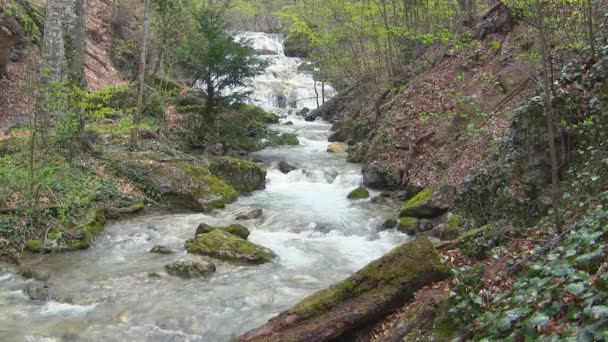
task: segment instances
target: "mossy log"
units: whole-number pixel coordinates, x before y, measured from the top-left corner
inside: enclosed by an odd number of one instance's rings
[[[439,257],[430,241],[425,238],[419,238],[394,249],[383,257],[372,262],[349,278],[326,289],[318,292],[305,299],[289,310],[280,314],[261,327],[250,331],[238,338],[240,342],[262,341],[267,342],[310,341],[329,341],[347,336],[353,332],[377,321],[413,299],[414,294],[423,287],[444,279],[449,276],[449,269],[439,261]]]

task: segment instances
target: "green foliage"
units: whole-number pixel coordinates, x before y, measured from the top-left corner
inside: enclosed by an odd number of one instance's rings
[[[225,106],[232,102],[245,99],[249,93],[238,89],[246,86],[246,81],[262,72],[268,63],[257,57],[253,49],[244,42],[236,42],[227,31],[228,25],[223,11],[217,8],[206,6],[194,13],[196,33],[189,36],[184,36],[178,48],[174,53],[181,68],[194,79],[199,81],[205,96],[205,106],[202,114],[207,124],[214,124],[218,107]],[[230,94],[226,94],[226,90],[230,90]]]
[[[279,134],[275,132],[271,132],[265,145],[269,147],[284,146],[292,146],[299,145],[299,141],[296,134],[292,133],[283,133]]]

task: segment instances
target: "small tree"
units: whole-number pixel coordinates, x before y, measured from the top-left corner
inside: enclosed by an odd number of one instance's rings
[[[193,78],[204,91],[205,101],[200,129],[207,125],[214,125],[218,108],[234,101],[241,101],[249,95],[244,89],[248,80],[262,73],[267,65],[266,61],[258,58],[253,48],[242,42],[238,42],[227,32],[228,26],[222,10],[206,6],[195,14],[196,29],[197,34],[183,41],[178,51],[178,60],[183,69]]]

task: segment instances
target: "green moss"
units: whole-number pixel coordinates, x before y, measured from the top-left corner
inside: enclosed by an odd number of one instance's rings
[[[248,229],[242,225],[238,224],[234,224],[224,227],[220,227],[219,229],[223,230],[229,233],[239,237],[243,239],[247,240],[248,237],[250,233]]]
[[[43,246],[43,242],[40,240],[27,240],[25,243],[25,249],[31,252],[33,252],[37,253],[42,251]]]
[[[348,298],[357,296],[371,290],[388,294],[394,293],[398,287],[417,278],[432,272],[440,274],[440,278],[449,275],[449,269],[442,265],[437,254],[434,249],[432,244],[427,238],[419,238],[394,249],[385,256],[370,263],[362,269],[347,279],[325,290],[320,291],[305,299],[289,310],[287,314],[295,314],[301,319],[305,319],[327,309]]]
[[[221,157],[213,159],[209,168],[213,174],[227,183],[240,193],[247,193],[256,190],[263,189],[265,185],[266,171],[253,162],[243,160],[229,157]]]
[[[449,240],[454,240],[458,238],[460,234],[460,230],[461,229],[448,226],[440,232],[439,237],[442,241]]]
[[[83,240],[71,240],[67,241],[66,245],[66,249],[69,251],[74,251],[88,249],[91,245],[90,241],[87,239]]]
[[[402,206],[400,211],[402,215],[402,216],[406,216],[402,214],[408,209],[416,207],[420,205],[426,201],[431,198],[434,192],[432,188],[428,188],[418,193],[417,195],[410,199],[405,202]]]
[[[449,300],[444,300],[439,306],[436,311],[435,318],[433,324],[433,329],[432,333],[434,337],[440,338],[442,340],[451,338],[455,336],[458,332],[459,326],[452,316],[449,312],[451,306]]]
[[[398,230],[406,234],[411,235],[415,235],[417,231],[418,225],[418,219],[413,217],[404,217],[400,218],[399,223],[397,227]]]
[[[461,225],[461,216],[457,214],[453,213],[448,213],[448,218],[447,223],[449,227],[454,228],[459,228]]]
[[[369,191],[366,188],[362,187],[358,187],[349,193],[347,197],[348,199],[352,199],[355,200],[368,198],[370,195]]]
[[[275,255],[271,250],[259,245],[252,243],[232,234],[220,229],[216,229],[208,233],[198,235],[195,239],[186,241],[185,248],[189,253],[209,256],[224,260],[234,261],[258,264],[272,261]]]

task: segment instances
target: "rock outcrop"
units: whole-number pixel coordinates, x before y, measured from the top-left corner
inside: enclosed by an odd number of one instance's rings
[[[238,220],[251,220],[256,219],[262,216],[263,214],[263,210],[259,208],[253,208],[244,213],[237,215],[235,219]]]
[[[127,178],[139,184],[144,192],[155,199],[172,207],[188,209],[195,211],[205,212],[215,209],[224,207],[226,203],[234,202],[237,196],[236,191],[232,187],[216,177],[207,168],[182,161],[161,161],[158,156],[143,154],[121,155],[111,159],[110,168],[119,176]]]
[[[448,268],[440,262],[439,257],[432,244],[428,239],[420,238],[394,249],[389,253],[381,258],[372,262],[349,278],[325,290],[320,291],[303,300],[292,308],[280,314],[261,327],[253,330],[237,338],[241,342],[315,341],[319,342],[343,339],[348,341],[350,335],[360,329],[381,319],[412,299],[416,291],[435,282],[445,279],[449,274]]]

